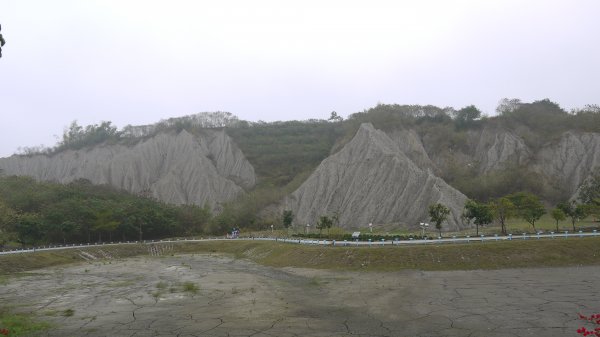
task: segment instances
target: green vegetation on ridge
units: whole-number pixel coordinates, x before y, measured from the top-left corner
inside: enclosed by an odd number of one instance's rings
[[[230,127],[226,129],[227,134],[231,136],[247,158],[254,167],[262,185],[277,187],[285,186],[294,180],[296,176],[311,171],[324,159],[328,156],[340,132],[336,124],[323,121],[290,121],[288,122],[279,122]]]

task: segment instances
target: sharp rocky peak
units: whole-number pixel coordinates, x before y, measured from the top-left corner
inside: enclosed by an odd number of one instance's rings
[[[376,129],[370,124],[362,124],[352,140],[338,152],[324,160],[309,178],[285,200],[284,206],[294,211],[297,221],[301,223],[316,223],[320,215],[329,215],[338,214],[341,226],[349,228],[365,227],[368,223],[383,224],[408,228],[415,227],[419,222],[428,220],[427,209],[430,204],[441,202],[451,209],[452,213],[444,226],[445,230],[461,228],[462,224],[459,219],[466,197],[427,170],[420,169],[402,152],[397,144],[384,132]]]

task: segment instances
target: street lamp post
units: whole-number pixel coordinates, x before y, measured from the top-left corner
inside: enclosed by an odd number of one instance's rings
[[[430,225],[428,223],[424,223],[422,222],[421,221],[420,226],[422,230],[422,238],[426,237],[425,236],[425,232],[426,228]]]

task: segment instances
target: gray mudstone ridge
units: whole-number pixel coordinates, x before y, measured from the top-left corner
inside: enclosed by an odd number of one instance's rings
[[[293,211],[296,218],[294,223],[314,225],[320,216],[339,213],[340,226],[348,228],[363,228],[370,223],[391,225],[396,227],[413,228],[420,222],[428,220],[428,205],[439,202],[450,208],[451,212],[447,221],[443,226],[443,230],[457,230],[463,228],[460,218],[466,197],[427,170],[421,169],[406,155],[398,144],[382,131],[376,130],[369,122],[361,125],[354,138],[339,151],[322,162],[311,176],[294,192],[284,200],[283,206]]]
[[[600,134],[596,133],[581,133],[569,131],[563,134],[558,141],[547,145],[538,152],[535,169],[551,179],[555,179],[568,190],[566,191],[575,199],[578,188],[590,175],[595,168],[600,167]]]
[[[505,129],[491,127],[480,130],[467,132],[466,149],[455,151],[446,151],[438,154],[439,149],[427,149],[427,139],[423,140],[413,129],[403,129],[389,133],[390,138],[394,140],[402,151],[418,166],[422,168],[428,168],[440,173],[446,170],[450,162],[461,165],[475,165],[482,174],[497,170],[501,170],[511,165],[525,165],[531,158],[532,154],[522,138]]]
[[[51,181],[66,183],[83,178],[94,184],[108,184],[136,194],[148,194],[164,202],[175,204],[195,204],[200,206],[209,205],[214,211],[220,203],[233,199],[247,188],[253,187],[256,181],[254,169],[234,143],[223,131],[204,130],[196,137],[185,130],[178,133],[162,133],[131,146],[119,144],[113,145],[106,144],[86,149],[63,151],[54,155],[14,156],[0,159],[0,167],[6,175],[19,175],[30,176],[40,181]]]
[[[511,132],[501,129],[496,129],[486,128],[481,131],[471,135],[470,144],[475,145],[473,157],[478,164],[480,173],[488,173],[495,170],[503,169],[507,164],[522,165],[526,163],[531,156],[531,152],[522,139]]]
[[[435,166],[428,154],[419,136],[415,130],[411,129],[404,129],[395,131],[388,134],[392,140],[394,140],[401,151],[407,156],[420,168],[434,168]]]

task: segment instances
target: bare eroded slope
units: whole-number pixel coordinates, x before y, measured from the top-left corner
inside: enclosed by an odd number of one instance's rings
[[[185,204],[208,205],[214,209],[218,204],[232,199],[242,192],[244,188],[252,188],[256,180],[253,167],[245,158],[243,154],[225,133],[221,131],[204,130],[201,135],[195,136],[184,130],[178,133],[162,133],[131,146],[118,144],[112,145],[102,145],[87,149],[63,151],[52,156],[36,155],[31,157],[15,156],[0,159],[0,168],[7,175],[27,175],[41,181],[51,181],[67,183],[77,179],[86,179],[95,184],[108,184],[135,193],[148,194],[162,201],[175,204]]]

